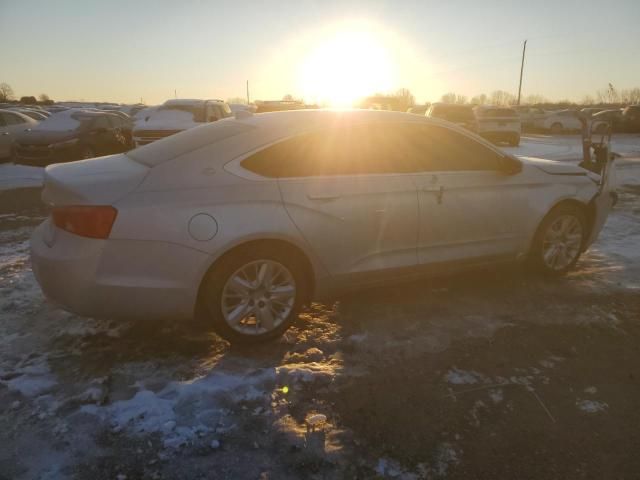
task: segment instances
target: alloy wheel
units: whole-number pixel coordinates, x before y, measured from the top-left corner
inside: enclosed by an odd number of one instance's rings
[[[244,265],[228,277],[223,289],[221,299],[221,309],[225,322],[234,330],[242,334],[257,335],[267,333],[277,328],[286,320],[293,310],[297,293],[295,280],[291,272],[283,265],[278,262],[266,259],[253,261]]]
[[[567,267],[579,256],[583,238],[583,228],[581,223],[578,218],[572,215],[563,215],[554,220],[547,230],[543,242],[542,254],[545,265],[552,270],[557,271],[563,270]]]

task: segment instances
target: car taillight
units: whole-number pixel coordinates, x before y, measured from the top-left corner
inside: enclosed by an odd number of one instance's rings
[[[53,207],[52,212],[53,222],[57,227],[74,234],[86,237],[101,239],[106,239],[109,235],[112,227],[117,215],[117,210],[111,206],[67,206],[63,207]]]

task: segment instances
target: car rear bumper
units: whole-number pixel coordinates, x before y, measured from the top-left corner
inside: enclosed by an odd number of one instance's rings
[[[109,239],[103,240],[85,238],[60,230],[47,220],[33,232],[30,243],[32,267],[37,280],[46,296],[64,308],[80,315],[101,318],[128,319],[185,319],[193,317],[200,280],[199,276],[208,259],[206,254],[192,249],[169,243]]]

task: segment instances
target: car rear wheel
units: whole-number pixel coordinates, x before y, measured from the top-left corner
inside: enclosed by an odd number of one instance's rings
[[[301,262],[297,261],[296,256],[277,248],[258,245],[250,249],[240,249],[221,259],[207,274],[200,292],[200,300],[206,322],[211,325],[220,336],[233,343],[253,344],[272,340],[282,335],[295,320],[306,296],[306,276]]]
[[[535,236],[529,260],[535,270],[544,274],[556,276],[563,275],[575,265],[581,255],[587,234],[587,223],[585,214],[579,206],[565,204],[554,208],[543,220]]]
[[[560,134],[562,133],[564,129],[562,124],[557,122],[551,125],[550,130],[552,134]]]

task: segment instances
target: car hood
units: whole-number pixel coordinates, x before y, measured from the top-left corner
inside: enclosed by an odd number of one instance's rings
[[[51,130],[27,130],[20,133],[16,138],[17,143],[24,145],[48,145],[54,143],[77,138],[79,132],[66,130],[61,131]]]
[[[587,175],[587,171],[577,165],[565,162],[529,157],[517,157],[524,163],[533,166],[548,174],[557,175]]]

